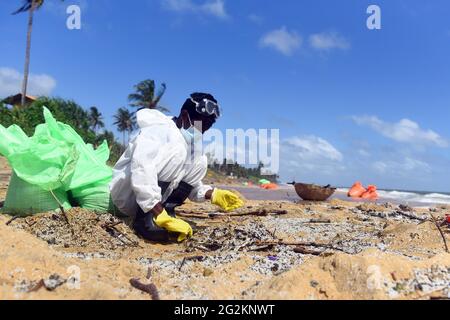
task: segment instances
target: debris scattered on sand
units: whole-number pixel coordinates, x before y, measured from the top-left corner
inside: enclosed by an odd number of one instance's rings
[[[197,232],[195,237],[187,245],[187,251],[198,249],[208,252],[214,252],[220,250],[220,252],[230,251],[237,252],[247,248],[257,241],[270,240],[274,239],[271,233],[263,224],[255,222],[251,222],[241,226],[236,226],[228,225],[217,227],[207,227]]]
[[[306,299],[311,298],[426,298],[449,297],[450,269],[443,258],[435,268],[421,263],[439,254],[445,255],[443,242],[429,213],[433,213],[437,221],[444,221],[449,209],[440,207],[419,209],[391,204],[357,203],[333,200],[329,202],[310,202],[248,201],[245,207],[232,214],[216,213],[217,208],[207,203],[201,204],[187,203],[178,210],[194,228],[194,237],[186,243],[160,245],[146,242],[136,236],[128,224],[111,215],[98,215],[94,212],[78,209],[66,210],[67,222],[59,210],[24,218],[2,217],[0,227],[9,235],[4,241],[19,233],[18,239],[29,237],[19,253],[15,247],[18,240],[11,240],[4,250],[9,253],[7,271],[0,270],[0,289],[13,292],[7,297],[55,298],[87,295],[91,297],[161,299],[258,299],[257,292],[264,292],[264,298],[275,298],[285,291],[277,289],[292,286],[292,290],[300,290],[298,297]],[[387,259],[372,262],[391,264],[390,259],[404,258],[382,277],[383,290],[378,297],[366,292],[364,275],[369,264],[365,264],[352,275],[352,266],[368,258],[367,251],[375,252],[374,256],[386,255]],[[83,266],[83,277],[89,275],[83,286],[84,294],[77,290],[70,292],[66,288],[73,280],[64,270],[73,263]],[[46,248],[46,260],[41,262],[31,250],[29,256],[25,253],[27,246]],[[30,267],[20,272],[13,272],[16,267],[24,265],[25,260]],[[403,266],[417,265],[415,272],[404,272]],[[298,272],[293,281],[286,281],[284,276]],[[445,238],[449,236],[446,225],[440,225]],[[34,272],[36,263],[40,265],[39,273]],[[336,269],[330,261],[340,262]],[[361,275],[363,282],[351,282],[358,280]],[[143,276],[148,269],[147,281]],[[278,286],[271,285],[281,280]],[[349,282],[352,288],[345,289]],[[18,228],[31,234],[25,234]],[[338,255],[340,260],[333,260]]]
[[[391,296],[396,297],[403,295],[410,295],[417,292],[420,292],[419,298],[425,295],[428,295],[434,293],[441,293],[450,299],[450,267],[432,266],[431,268],[425,269],[415,269],[412,277],[408,279],[397,281],[391,287]]]
[[[67,280],[62,278],[61,276],[57,274],[52,274],[48,279],[44,279],[43,281],[44,285],[47,290],[52,291],[54,290],[65,283],[66,283]]]
[[[88,248],[96,250],[113,250],[126,247],[133,246],[139,241],[132,230],[125,226],[120,225],[121,221],[113,216],[108,214],[99,215],[91,211],[79,208],[74,208],[66,211],[67,218],[70,222],[70,227],[66,222],[64,217],[57,211],[40,214],[24,218],[18,218],[11,222],[10,225],[24,230],[47,242],[50,245],[58,247],[68,248],[75,247]]]
[[[303,262],[302,256],[297,253],[291,248],[284,246],[278,246],[271,254],[271,256],[257,255],[253,255],[254,264],[250,268],[252,270],[264,275],[277,275],[287,271]]]
[[[41,288],[45,288],[48,291],[53,291],[67,282],[68,281],[57,274],[51,274],[48,278],[37,281],[31,281],[23,280],[15,286],[15,291],[21,293],[19,292],[25,293],[38,292]]]

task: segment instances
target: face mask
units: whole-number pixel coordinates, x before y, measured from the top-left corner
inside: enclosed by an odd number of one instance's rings
[[[193,125],[191,128],[187,129],[182,128],[180,130],[188,146],[188,154],[190,154],[190,162],[198,156],[202,154],[202,135],[200,131],[196,128]]]
[[[180,130],[184,138],[188,145],[191,145],[201,140],[202,138],[202,134],[200,130],[198,130],[194,125],[193,126],[191,121],[189,118],[189,122],[191,123],[190,129],[184,129],[184,125]]]
[[[192,127],[188,129],[181,128],[180,130],[184,138],[188,145],[192,144],[194,142],[195,134],[195,129],[192,125]]]

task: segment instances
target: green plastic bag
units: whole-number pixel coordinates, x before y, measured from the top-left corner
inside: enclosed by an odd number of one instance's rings
[[[112,169],[105,164],[109,157],[109,149],[106,141],[95,151],[92,145],[86,144],[73,128],[65,124],[56,121],[49,110],[43,107],[45,123],[37,126],[33,137],[28,137],[19,126],[13,125],[7,129],[0,125],[0,154],[4,155],[8,160],[18,178],[25,182],[45,191],[60,191],[71,192],[76,203],[89,209],[106,212],[108,208],[109,194],[108,185],[112,178]],[[34,197],[30,192],[21,200],[32,204]],[[17,205],[19,210],[23,209],[21,204],[10,200],[10,209]],[[62,199],[67,200],[67,194]],[[29,211],[34,214],[34,209]],[[12,194],[17,193],[13,189]]]
[[[62,205],[64,209],[70,209],[71,206],[68,200],[67,193],[62,189],[58,189],[51,192],[43,189],[38,186],[30,184],[21,179],[13,172],[10,182],[2,212],[15,216],[23,216],[55,210],[59,208],[60,204]]]
[[[63,188],[67,191],[107,180],[112,178],[112,169],[107,166],[106,162],[109,157],[109,149],[106,141],[96,150],[90,145],[86,144],[80,136],[70,126],[56,121],[48,109],[44,107],[45,124],[38,125],[32,138],[28,137],[19,127],[14,125],[6,129],[0,125],[0,153],[6,157],[20,179],[29,183],[37,185],[47,190]]]
[[[49,190],[58,189],[69,183],[74,172],[78,154],[74,146],[54,139],[50,136],[42,133],[43,126],[39,126],[36,130],[36,134],[30,138],[24,133],[20,127],[14,125],[6,129],[0,125],[0,154],[5,156],[19,178],[31,184],[37,185],[44,189]]]
[[[68,125],[58,122],[55,120],[48,109],[44,108],[44,116],[48,133],[54,140],[63,142],[68,145],[74,146],[78,154],[73,174],[69,182],[63,186],[67,190],[71,190],[105,181],[106,180],[112,180],[112,169],[106,165],[106,162],[109,158],[109,149],[106,141],[96,150],[94,150],[93,146],[85,143],[81,137],[77,134],[75,130]]]
[[[110,204],[110,199],[109,182],[105,183],[94,184],[89,186],[85,186],[80,188],[71,190],[70,193],[74,203],[77,206],[94,211],[102,212],[104,213],[108,212]]]

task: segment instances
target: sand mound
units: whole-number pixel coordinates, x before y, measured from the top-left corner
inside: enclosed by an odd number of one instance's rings
[[[133,277],[141,277],[146,274],[144,269],[123,260],[116,261],[100,259],[91,259],[87,261],[77,259],[67,258],[64,254],[53,249],[44,241],[38,239],[27,232],[6,226],[6,217],[0,215],[0,242],[2,246],[0,253],[0,300],[9,299],[141,299],[149,297],[133,289],[129,284],[129,279]],[[45,286],[39,287],[41,280],[45,280]],[[34,288],[36,292],[28,292]]]
[[[434,296],[445,297],[450,296],[450,254],[440,254],[432,258],[421,261],[416,261],[371,249],[358,256],[353,256],[345,254],[336,254],[332,256],[310,260],[301,266],[278,277],[258,288],[255,295],[256,299],[388,299],[417,298]]]

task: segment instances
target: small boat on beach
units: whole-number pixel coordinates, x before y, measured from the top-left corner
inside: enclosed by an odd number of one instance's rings
[[[336,188],[329,186],[321,186],[313,184],[293,183],[295,190],[299,197],[306,201],[325,201],[331,197],[335,192]]]

